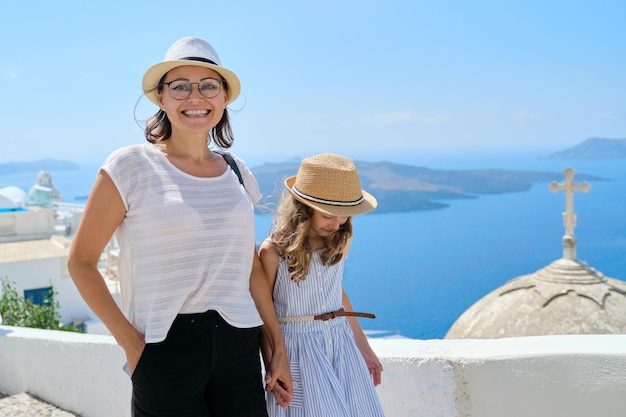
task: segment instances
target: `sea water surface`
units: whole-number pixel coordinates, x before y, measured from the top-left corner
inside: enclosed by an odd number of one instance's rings
[[[406,337],[424,339],[442,338],[459,315],[486,294],[513,278],[534,272],[563,256],[561,241],[564,231],[562,213],[565,208],[564,192],[552,193],[546,183],[536,183],[529,191],[496,195],[481,195],[474,199],[446,201],[451,207],[439,210],[357,216],[353,220],[355,236],[346,264],[344,285],[355,310],[376,313],[376,320],[360,319],[361,326],[373,336],[402,335]],[[578,257],[609,277],[626,280],[626,163],[623,159],[607,160],[555,160],[506,155],[472,159],[452,158],[417,162],[413,165],[444,169],[478,168],[524,169],[559,173],[571,166],[576,172],[595,175],[611,181],[592,181],[590,193],[577,192],[574,197],[574,210],[578,219],[575,231]],[[65,201],[83,203],[95,179],[97,166],[86,166],[77,171],[50,171],[53,182],[63,195]],[[0,188],[12,185],[27,190],[36,182],[37,172],[0,175]],[[257,240],[265,239],[271,227],[271,218],[258,215],[256,219]],[[561,174],[557,179],[560,183],[565,178]]]

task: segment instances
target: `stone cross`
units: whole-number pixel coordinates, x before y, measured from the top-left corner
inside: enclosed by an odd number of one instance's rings
[[[553,180],[549,187],[553,193],[563,189],[566,196],[566,210],[562,213],[565,230],[565,234],[563,237],[563,258],[568,259],[576,260],[576,241],[574,237],[574,229],[576,225],[576,215],[574,212],[573,196],[576,191],[581,191],[586,193],[590,190],[591,186],[585,181],[579,184],[575,184],[573,180],[575,172],[570,166],[563,171],[566,180],[560,184]]]

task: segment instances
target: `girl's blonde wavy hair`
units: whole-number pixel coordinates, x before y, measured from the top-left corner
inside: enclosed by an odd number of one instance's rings
[[[285,191],[277,207],[273,222],[274,228],[270,235],[270,240],[276,247],[288,266],[292,281],[298,283],[306,278],[310,267],[313,251],[308,236],[310,224],[314,209],[295,199],[289,192]],[[325,244],[326,248],[321,255],[323,265],[335,265],[342,259],[347,242],[352,236],[352,230],[351,217],[348,217],[347,221],[335,232],[325,238]]]

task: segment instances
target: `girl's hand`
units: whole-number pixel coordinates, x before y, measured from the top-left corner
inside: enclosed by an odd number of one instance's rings
[[[368,369],[372,378],[374,386],[380,385],[382,381],[382,375],[383,367],[377,356],[370,347],[368,343],[367,346],[362,346],[357,343],[357,345],[366,363]]]

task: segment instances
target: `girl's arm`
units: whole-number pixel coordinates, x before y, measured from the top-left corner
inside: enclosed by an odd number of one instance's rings
[[[250,280],[250,291],[263,321],[261,347],[266,368],[266,389],[273,392],[278,405],[286,409],[293,397],[293,390],[289,362],[287,357],[286,348],[274,308],[270,287],[270,281],[272,286],[275,279],[275,272],[272,279],[268,280],[265,267],[254,249],[252,270]]]
[[[115,230],[122,221],[126,213],[125,207],[117,189],[108,174],[101,170],[92,189],[79,225],[71,243],[68,261],[68,268],[72,279],[81,295],[89,307],[102,321],[125,352],[130,373],[134,371],[145,345],[144,338],[125,317],[115,302],[98,268],[98,262],[105,247],[110,240]]]
[[[350,325],[354,335],[355,342],[361,353],[365,361],[375,386],[379,385],[381,382],[381,374],[383,370],[382,365],[377,356],[371,348],[367,339],[356,317],[346,317]],[[354,311],[345,290],[342,290],[342,305],[346,311]],[[352,237],[347,241],[344,253],[344,257],[347,258],[348,251],[352,242]]]
[[[349,323],[354,335],[355,342],[361,353],[365,361],[375,386],[379,385],[381,382],[381,374],[383,370],[383,367],[377,356],[371,348],[367,339],[356,317],[346,317]],[[343,306],[346,311],[354,311],[345,290],[342,290],[342,302]]]

